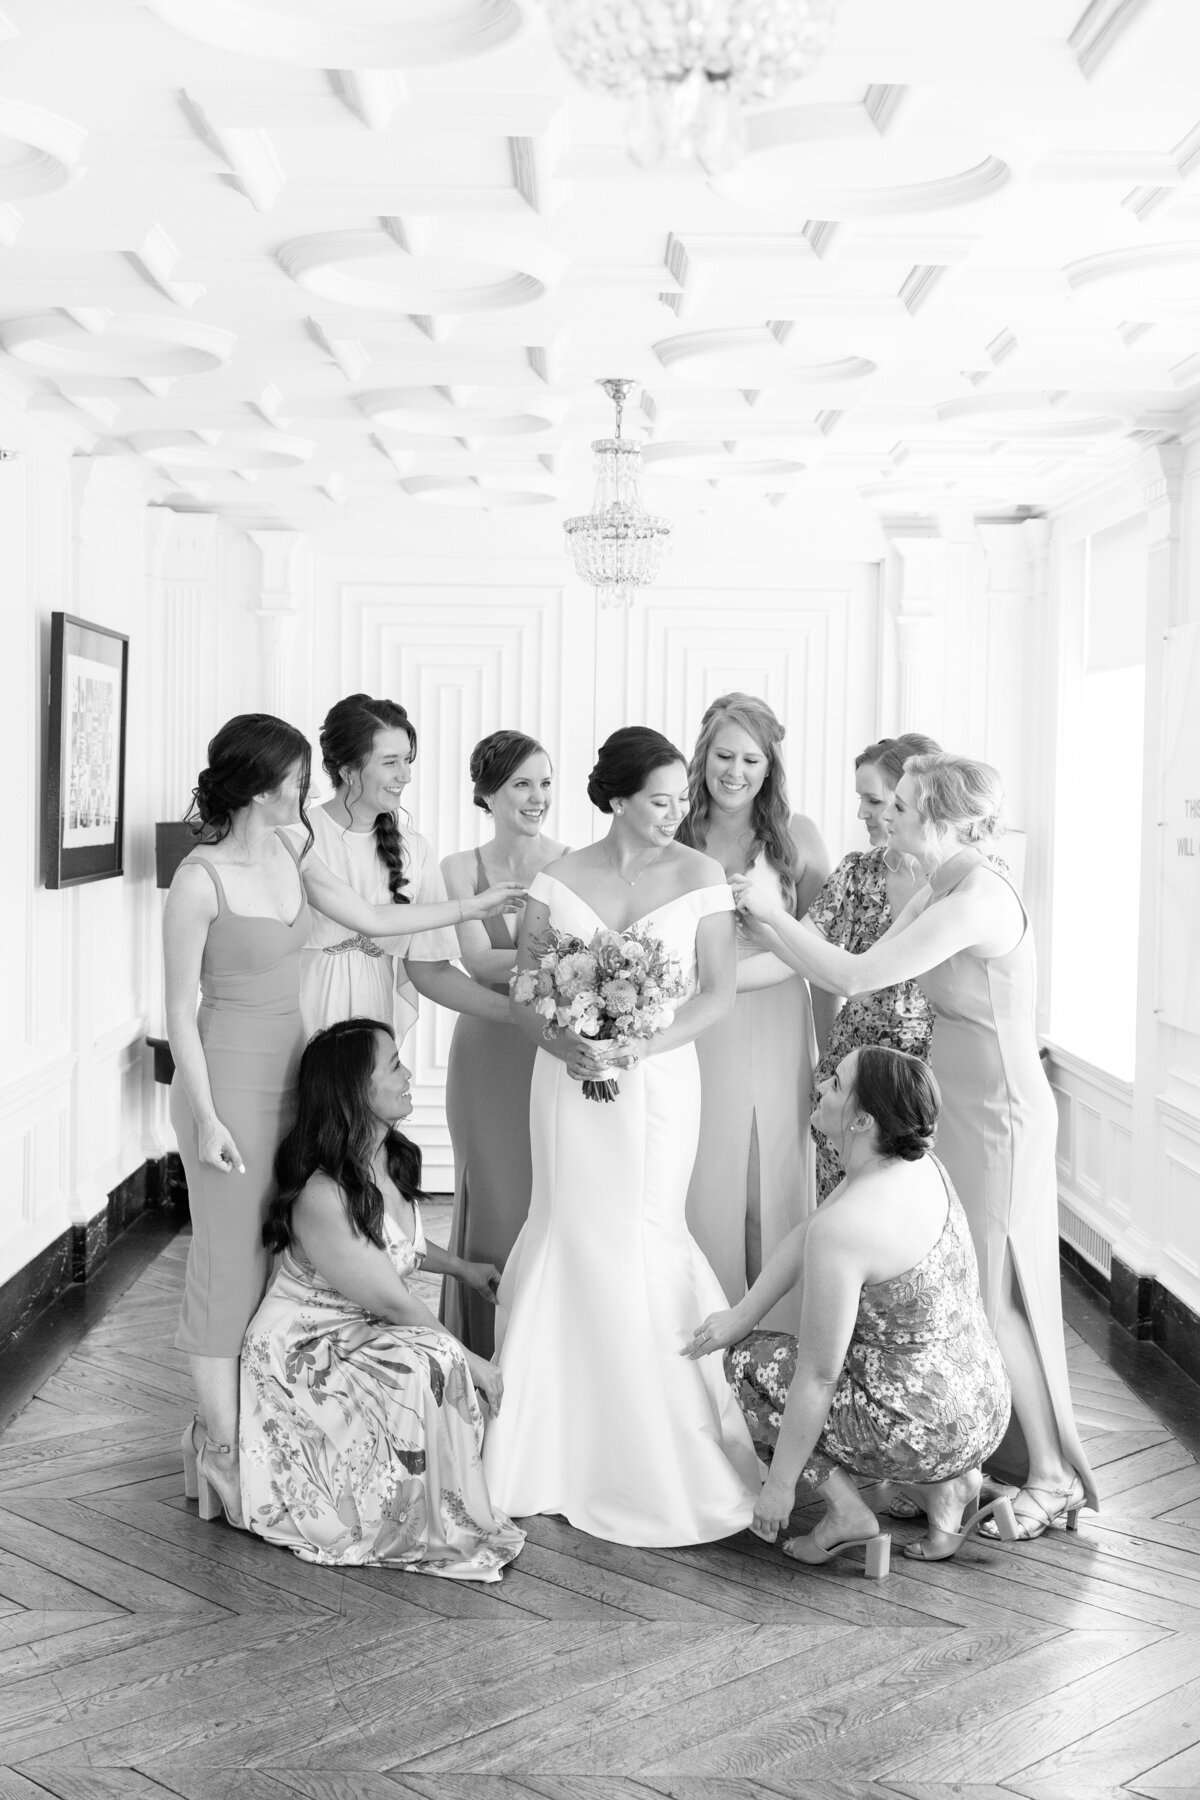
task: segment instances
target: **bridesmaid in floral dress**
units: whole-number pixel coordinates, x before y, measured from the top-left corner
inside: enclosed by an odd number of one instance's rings
[[[485,1292],[498,1273],[491,1265],[467,1264],[426,1243],[419,1214],[421,1154],[394,1126],[411,1111],[410,1081],[389,1026],[352,1018],[315,1035],[300,1062],[295,1126],[282,1143],[276,1163],[277,1189],[264,1234],[268,1247],[282,1253],[274,1278],[246,1333],[241,1364],[241,1466],[247,1525],[259,1535],[313,1562],[340,1565],[382,1564],[444,1577],[493,1581],[520,1550],[525,1536],[490,1500],[480,1461],[485,1416],[498,1412],[504,1385],[499,1370],[465,1349],[409,1290],[409,1277],[422,1265]]]
[[[856,954],[880,939],[926,878],[914,862],[888,850],[888,831],[883,819],[908,756],[937,752],[939,747],[932,738],[914,732],[882,740],[865,748],[855,760],[855,786],[859,799],[858,816],[866,826],[870,850],[849,852],[833,872],[808,910],[808,919],[829,942]],[[867,1044],[881,1044],[928,1059],[934,1016],[916,981],[909,981],[850,998],[837,1014],[813,1076],[811,1103],[815,1111],[822,1085],[851,1050]],[[817,1203],[825,1202],[845,1174],[836,1150],[814,1122],[811,1129],[816,1148]]]

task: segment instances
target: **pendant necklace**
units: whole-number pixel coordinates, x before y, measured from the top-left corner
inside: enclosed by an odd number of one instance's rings
[[[605,857],[613,871],[621,881],[631,888],[635,887],[645,873],[659,861],[668,846],[664,844],[643,868],[632,878],[624,876],[612,859],[605,846]]]

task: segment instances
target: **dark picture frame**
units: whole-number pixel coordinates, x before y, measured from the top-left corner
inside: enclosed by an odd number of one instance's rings
[[[123,876],[128,669],[129,639],[126,635],[62,612],[52,612],[47,778],[43,817],[44,878],[47,888],[61,888]]]

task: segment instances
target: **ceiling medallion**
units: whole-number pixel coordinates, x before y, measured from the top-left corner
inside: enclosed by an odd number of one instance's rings
[[[625,379],[604,379],[600,384],[615,406],[615,437],[593,441],[596,481],[592,513],[565,519],[564,530],[578,575],[592,586],[602,607],[630,606],[639,588],[648,585],[656,579],[672,526],[664,519],[647,513],[640,498],[641,450],[637,441],[621,437],[623,405],[634,383]]]
[[[620,6],[597,6],[593,0],[544,0],[558,54],[586,88],[631,101],[626,144],[633,161],[650,168],[672,152],[692,153],[710,175],[729,170],[740,160],[745,140],[741,109],[747,102],[769,99],[804,76],[825,50],[840,0],[624,0]]]
[[[74,315],[61,311],[8,320],[0,326],[0,347],[18,360],[50,372],[108,377],[171,377],[208,372],[227,363],[237,341],[233,333],[214,326],[155,315],[135,315],[93,309]]]
[[[228,51],[295,66],[349,70],[391,69],[432,65],[488,51],[512,39],[523,23],[516,0],[400,0],[264,0],[146,0],[151,10],[170,26],[197,41]]]

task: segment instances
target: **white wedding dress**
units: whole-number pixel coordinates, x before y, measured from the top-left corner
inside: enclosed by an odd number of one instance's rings
[[[499,1291],[497,1337],[505,1387],[500,1413],[487,1427],[483,1465],[494,1504],[512,1517],[556,1512],[595,1537],[630,1545],[667,1546],[714,1541],[748,1526],[762,1481],[755,1450],[716,1353],[695,1363],[681,1354],[704,1316],[727,1305],[717,1279],[685,1226],[684,1207],[699,1131],[700,1087],[696,1052],[691,1044],[647,1059],[622,1075],[615,1103],[589,1101],[558,1058],[537,1053],[530,1102],[533,1184],[529,1215],[507,1263]],[[731,891],[723,884],[681,895],[638,920],[674,953],[694,985],[699,919],[732,908]],[[589,940],[604,923],[588,904],[555,878],[539,873],[529,895],[549,905],[551,925]]]

